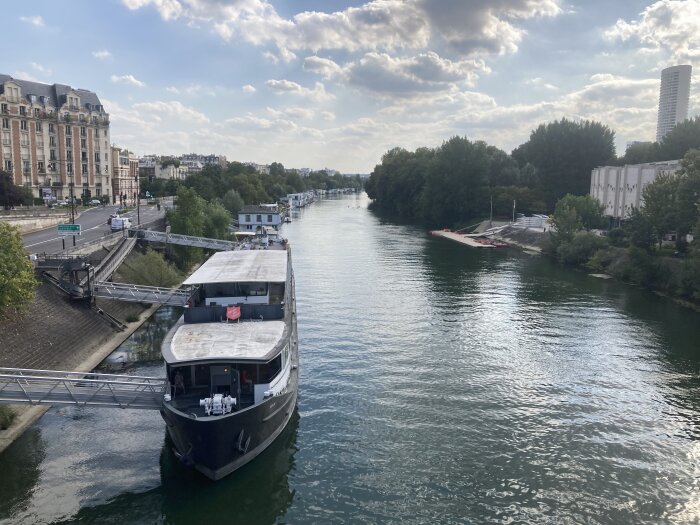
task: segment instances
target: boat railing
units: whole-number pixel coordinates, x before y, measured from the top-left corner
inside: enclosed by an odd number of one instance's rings
[[[255,304],[244,304],[240,305],[241,313],[240,319],[244,321],[249,320],[278,320],[284,318],[284,310],[282,304],[263,305]],[[226,306],[197,306],[185,308],[184,317],[185,323],[197,323],[220,322],[226,321]]]

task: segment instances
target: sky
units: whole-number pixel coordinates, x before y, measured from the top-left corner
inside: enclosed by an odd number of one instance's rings
[[[111,117],[111,142],[140,154],[216,153],[241,162],[282,163],[288,168],[337,169],[344,173],[369,173],[389,148],[435,147],[455,135],[492,144],[508,152],[524,142],[539,124],[563,118],[600,121],[615,131],[618,155],[631,140],[655,140],[660,70],[674,64],[693,64],[689,116],[700,115],[700,0],[623,1],[595,0],[379,0],[369,2],[330,0],[36,0],[3,4],[5,52],[0,60],[0,72],[21,79],[63,84],[95,91]]]

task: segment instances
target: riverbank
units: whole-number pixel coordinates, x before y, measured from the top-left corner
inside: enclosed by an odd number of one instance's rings
[[[96,367],[150,317],[160,305],[146,305],[106,299],[97,299],[93,308],[88,301],[73,301],[63,292],[51,284],[41,281],[31,303],[21,312],[9,311],[0,316],[0,330],[2,342],[0,346],[0,367],[88,372]],[[13,412],[14,418],[8,428],[0,431],[0,453],[46,412],[49,406],[2,405]],[[95,251],[94,246],[89,258],[99,261],[108,253],[101,248]],[[120,322],[124,329],[115,328],[111,318]]]

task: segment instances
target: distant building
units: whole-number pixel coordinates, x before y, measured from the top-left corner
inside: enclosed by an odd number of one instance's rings
[[[139,160],[134,154],[125,149],[120,148],[116,146],[111,146],[113,171],[112,182],[113,202],[126,205],[136,205],[139,193]]]
[[[35,196],[47,199],[64,199],[69,197],[71,186],[75,197],[86,196],[100,197],[111,193],[110,185],[111,167],[109,117],[96,94],[90,91],[60,84],[47,84],[17,79],[0,74],[0,109],[1,125],[0,168],[12,174],[15,184],[30,188]]]
[[[638,209],[644,206],[642,192],[645,186],[653,181],[662,174],[672,174],[681,168],[679,159],[671,161],[621,166],[606,166],[598,167],[592,170],[591,179],[590,195],[595,198],[605,206],[604,215],[618,219],[625,219],[631,214],[633,207]]]
[[[280,213],[275,205],[260,206],[247,205],[238,213],[239,227],[240,231],[255,231],[261,227],[270,226],[277,229],[281,223]]]
[[[190,154],[182,155],[177,159],[186,164],[191,163],[193,167],[199,166],[200,171],[202,166],[211,165],[217,165],[223,168],[227,167],[227,160],[225,156],[221,155],[213,155],[215,154],[205,155],[192,153]]]
[[[155,178],[158,178],[172,180],[183,180],[187,178],[188,172],[188,167],[182,164],[178,165],[164,161],[156,163],[154,170],[154,174]]]
[[[656,141],[660,142],[668,132],[672,130],[677,124],[687,119],[688,115],[689,96],[690,88],[690,81],[692,69],[691,65],[680,65],[663,69],[661,76]]]

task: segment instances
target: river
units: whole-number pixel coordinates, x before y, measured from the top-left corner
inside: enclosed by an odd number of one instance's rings
[[[563,268],[544,258],[509,250],[476,250],[427,235],[423,229],[384,223],[368,210],[366,195],[316,202],[296,215],[282,232],[292,242],[299,318],[301,387],[297,413],[288,428],[263,456],[216,484],[179,465],[166,446],[164,423],[157,412],[102,409],[53,408],[0,457],[0,523],[246,523],[477,523],[696,524],[700,518],[700,314],[645,291]],[[178,313],[164,308],[112,359],[140,359],[129,371],[143,375],[163,373],[157,358],[157,339]]]

